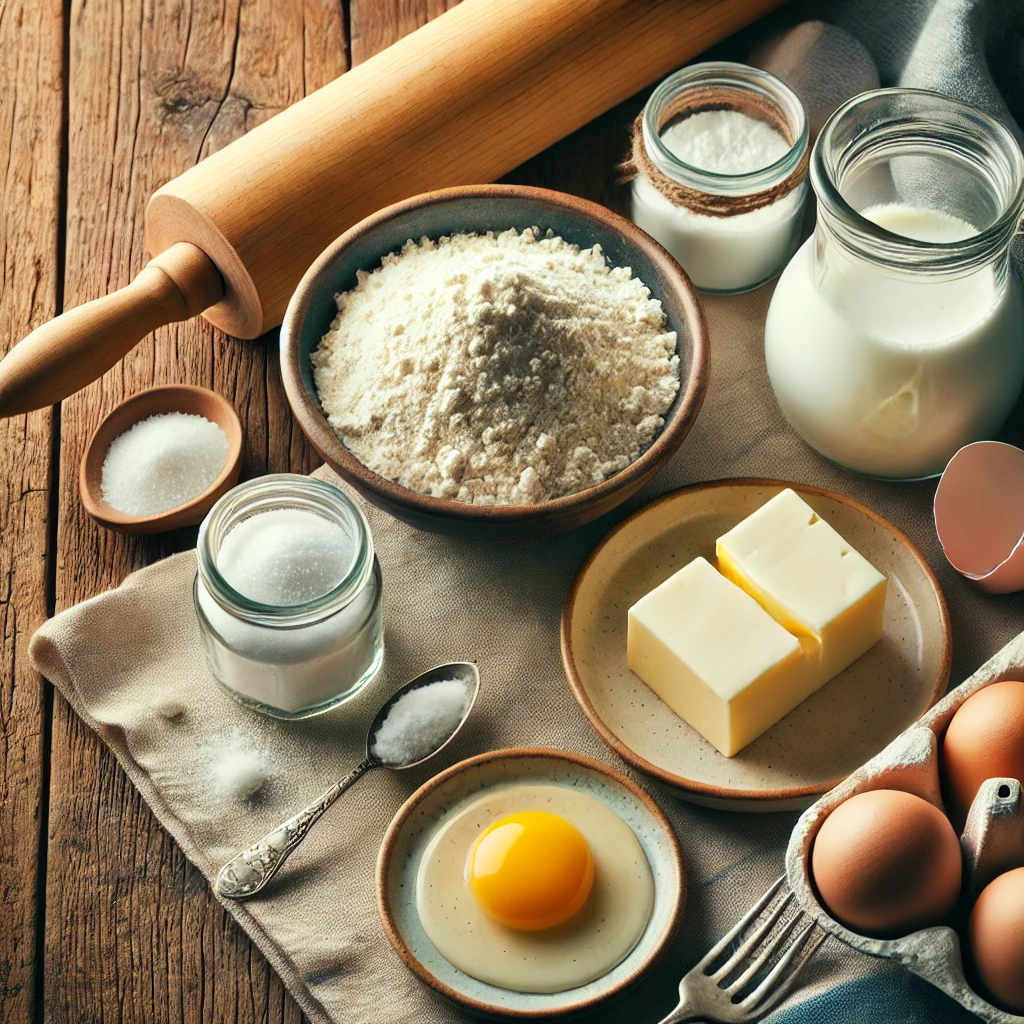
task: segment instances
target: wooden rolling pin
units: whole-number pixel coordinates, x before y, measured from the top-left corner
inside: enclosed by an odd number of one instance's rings
[[[777,0],[467,0],[181,174],[154,193],[146,214],[146,247],[155,257],[128,287],[67,312],[32,332],[0,362],[0,417],[53,404],[98,378],[155,328],[202,313],[214,326],[241,338],[254,338],[281,322],[290,295],[311,262],[345,229],[386,205],[421,192],[454,185],[492,181],[781,2]]]

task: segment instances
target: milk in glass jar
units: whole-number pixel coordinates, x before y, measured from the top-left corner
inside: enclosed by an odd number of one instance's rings
[[[1017,400],[1024,377],[1024,304],[1008,251],[1024,207],[1024,158],[1010,131],[977,108],[929,91],[886,89],[862,94],[842,105],[825,125],[811,155],[810,178],[819,205],[815,234],[797,251],[778,282],[767,316],[764,345],[768,373],[782,412],[796,431],[825,457],[856,472],[880,478],[913,479],[938,475],[960,446],[995,435]]]

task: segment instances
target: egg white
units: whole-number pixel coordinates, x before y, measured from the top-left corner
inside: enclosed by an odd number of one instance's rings
[[[524,993],[554,993],[581,986],[607,974],[625,958],[643,935],[654,906],[654,879],[645,853],[632,829],[603,802],[578,789],[554,785],[517,785],[488,792],[441,825],[430,839],[421,858],[416,883],[416,910],[428,938],[451,964],[468,975],[501,988]],[[507,927],[490,918],[471,893],[466,878],[466,860],[474,840],[492,822],[511,813],[529,810],[547,811],[559,815],[579,830],[591,847],[595,869],[594,884],[588,902],[574,918],[552,929],[536,932],[521,931]]]

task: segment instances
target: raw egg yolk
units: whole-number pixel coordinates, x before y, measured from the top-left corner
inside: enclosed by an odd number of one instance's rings
[[[553,927],[571,918],[585,905],[593,884],[594,868],[590,847],[581,833],[562,817],[549,812],[525,811],[512,814],[495,821],[475,840],[467,860],[466,877],[473,895],[488,915],[502,924],[520,930],[537,931]]]

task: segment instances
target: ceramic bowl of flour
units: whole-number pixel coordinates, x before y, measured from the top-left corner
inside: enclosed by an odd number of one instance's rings
[[[429,193],[392,205],[357,224],[334,242],[309,269],[289,303],[281,331],[281,370],[287,397],[300,427],[326,462],[371,502],[400,519],[428,531],[478,539],[509,540],[544,536],[576,528],[614,509],[655,476],[684,441],[701,406],[708,381],[708,335],[700,300],[688,277],[666,250],[633,224],[599,204],[554,191],[511,185],[483,185],[461,187]],[[665,330],[676,332],[679,369],[679,392],[663,416],[664,424],[636,459],[606,479],[570,494],[530,504],[478,504],[420,493],[370,469],[347,447],[331,427],[317,392],[312,357],[338,313],[335,296],[357,287],[357,274],[377,269],[386,255],[399,251],[408,240],[513,229],[521,232],[536,226],[586,250],[598,244],[611,267],[628,267],[660,303],[665,315]]]

